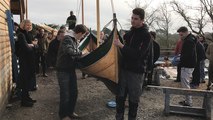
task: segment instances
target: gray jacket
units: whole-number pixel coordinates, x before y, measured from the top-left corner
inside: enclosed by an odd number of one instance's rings
[[[64,39],[65,40],[62,40],[60,45],[59,48],[57,58],[56,67],[57,71],[69,72],[70,71],[75,70],[76,62],[75,60],[76,58],[81,56],[82,55],[81,51],[79,51],[78,47],[77,49],[78,44],[74,37],[72,36],[74,35],[66,35]]]

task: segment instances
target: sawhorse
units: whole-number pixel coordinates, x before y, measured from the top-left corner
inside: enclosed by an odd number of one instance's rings
[[[175,113],[189,115],[197,116],[206,117],[207,120],[213,120],[213,98],[212,100],[213,92],[211,91],[204,90],[192,89],[174,88],[170,87],[154,86],[147,86],[153,88],[158,88],[163,89],[164,95],[165,93],[165,98],[164,111],[165,115],[168,115],[170,113]],[[176,105],[170,105],[170,96],[171,94],[180,95],[184,95],[199,96],[204,98],[202,107],[191,107]]]

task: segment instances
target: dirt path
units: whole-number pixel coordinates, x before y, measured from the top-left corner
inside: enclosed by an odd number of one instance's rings
[[[58,114],[59,96],[59,89],[57,80],[56,75],[54,70],[50,70],[48,73],[49,77],[44,79],[41,77],[37,77],[37,82],[39,86],[37,91],[31,93],[33,98],[37,100],[37,103],[31,108],[20,107],[20,101],[12,103],[12,107],[6,109],[2,116],[0,120],[59,120]],[[115,109],[110,108],[106,107],[106,103],[110,100],[114,99],[114,95],[112,95],[102,82],[98,81],[94,78],[90,77],[86,79],[80,79],[81,75],[81,71],[77,71],[79,80],[78,79],[78,84],[79,90],[78,99],[76,109],[76,113],[82,116],[81,120],[114,120]],[[162,91],[158,89],[152,89],[149,91],[145,91],[141,98],[141,102],[139,106],[138,115],[138,120],[204,120],[204,118],[179,115],[164,116],[163,112],[164,106],[164,97]],[[168,83],[166,84],[177,85],[179,83],[174,83],[173,80],[162,80],[161,83],[163,84]],[[175,103],[183,98],[178,96],[171,97]],[[201,102],[199,98],[193,98],[194,102],[200,104]]]

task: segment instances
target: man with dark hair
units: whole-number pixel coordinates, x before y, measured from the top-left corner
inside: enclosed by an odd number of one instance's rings
[[[74,29],[76,24],[76,17],[73,13],[73,11],[70,11],[70,16],[67,18],[66,23],[68,24],[69,28],[67,29],[71,30],[69,29]]]
[[[48,48],[47,57],[47,61],[48,67],[55,67],[56,65],[57,56],[60,43],[63,39],[64,37],[65,31],[61,30],[59,30],[55,39],[51,41]]]
[[[132,12],[131,23],[132,26],[130,31],[125,34],[124,36],[125,44],[122,44],[118,38],[114,42],[115,45],[121,49],[122,57],[122,63],[119,78],[118,86],[118,90],[116,96],[116,120],[124,120],[124,113],[125,109],[124,106],[127,95],[128,93],[129,99],[129,110],[128,119],[131,120],[136,120],[138,105],[142,91],[144,71],[144,66],[145,64],[144,59],[145,59],[148,52],[147,52],[149,48],[151,38],[147,27],[144,23],[144,17],[145,13],[143,9],[139,8],[135,8]]]
[[[77,25],[74,29],[65,33],[65,36],[61,43],[59,47],[58,53],[56,66],[58,82],[59,82],[60,92],[60,100],[59,113],[59,117],[63,120],[67,120],[72,118],[76,118],[79,116],[73,112],[76,104],[77,98],[77,92],[78,94],[77,85],[77,79],[75,70],[76,62],[75,60],[76,58],[81,56],[83,54],[82,53],[77,47],[78,43],[77,43],[85,34],[87,29],[86,28],[84,25]]]
[[[181,73],[181,84],[183,88],[190,89],[190,83],[192,74],[197,63],[196,43],[197,43],[196,37],[191,34],[186,27],[181,27],[176,31],[178,32],[180,37],[183,41],[183,43],[181,53],[180,59]],[[186,96],[186,100],[180,102],[178,103],[184,106],[191,106],[192,102],[192,100],[191,96],[187,95]]]
[[[160,46],[155,40],[156,36],[156,32],[152,31],[150,31],[151,39],[151,45],[150,43],[148,58],[146,62],[147,66],[146,68],[146,72],[145,76],[147,77],[147,85],[152,85],[154,81],[154,85],[160,85],[156,83],[158,83],[155,79],[155,81],[152,80],[153,72],[155,65],[155,63],[158,59],[160,55]],[[146,82],[145,83],[146,85]]]

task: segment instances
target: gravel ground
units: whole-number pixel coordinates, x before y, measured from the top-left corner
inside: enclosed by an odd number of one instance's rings
[[[32,108],[20,107],[20,101],[13,102],[11,107],[6,108],[3,114],[0,119],[1,120],[59,120],[58,114],[59,98],[59,89],[55,70],[49,70],[48,73],[49,77],[45,78],[37,76],[37,82],[39,87],[37,91],[32,92],[31,96],[38,101],[36,102]],[[79,91],[77,104],[75,112],[81,116],[81,120],[115,120],[114,115],[115,117],[115,109],[106,107],[106,103],[115,98],[113,94],[108,90],[102,82],[92,77],[88,77],[87,79],[80,79],[81,75],[81,71],[77,70],[78,80],[78,85]],[[183,115],[171,114],[168,116],[163,115],[164,105],[164,96],[163,91],[159,89],[154,88],[150,90],[145,90],[141,97],[141,101],[139,106],[138,115],[138,120],[205,120],[205,118],[188,116]],[[161,80],[161,85],[175,87],[180,87],[179,83],[176,83],[171,80]],[[202,99],[197,97],[193,97],[193,105],[198,106],[202,106]],[[172,96],[172,103],[175,104],[184,99],[182,96]],[[128,111],[127,113],[128,107],[125,113],[125,117],[127,118]],[[200,88],[205,87],[203,84]]]

